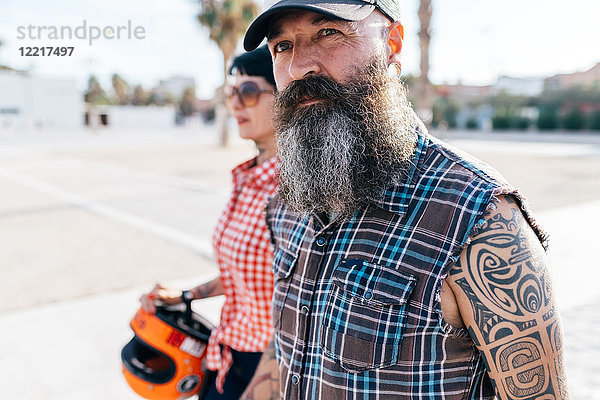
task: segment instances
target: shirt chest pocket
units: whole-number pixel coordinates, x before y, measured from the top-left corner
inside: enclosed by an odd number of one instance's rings
[[[349,259],[341,261],[332,274],[332,288],[325,306],[321,330],[320,347],[326,355],[340,363],[341,367],[350,372],[359,372],[397,364],[403,332],[406,321],[406,305],[417,279],[409,274],[396,270],[391,267],[376,265],[363,260]]]

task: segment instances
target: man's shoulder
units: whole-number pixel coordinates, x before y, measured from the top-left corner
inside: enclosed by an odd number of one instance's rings
[[[442,140],[431,135],[427,134],[428,148],[428,152],[424,164],[424,169],[434,170],[441,174],[445,174],[448,170],[467,175],[473,180],[481,180],[489,183],[494,186],[505,187],[510,186],[506,179],[493,167],[472,155]]]
[[[536,221],[529,207],[527,199],[496,170],[491,166],[471,155],[441,140],[430,136],[427,157],[430,161],[425,163],[423,174],[425,183],[435,179],[430,176],[443,177],[436,183],[438,186],[431,196],[438,199],[455,198],[457,207],[463,210],[467,209],[480,225],[487,219],[492,211],[500,207],[505,208],[518,208],[533,229],[545,248],[547,244],[547,235]],[[468,236],[472,236],[478,229],[474,229]],[[445,168],[437,168],[443,164]]]
[[[508,183],[495,169],[474,157],[426,133],[418,132],[415,149],[407,175],[403,181],[389,186],[380,199],[376,201],[377,205],[392,212],[403,214],[408,211],[408,207],[417,207],[431,202],[462,207],[468,204],[471,208],[475,203],[485,208],[485,203],[495,195],[503,193],[514,193],[515,191]]]

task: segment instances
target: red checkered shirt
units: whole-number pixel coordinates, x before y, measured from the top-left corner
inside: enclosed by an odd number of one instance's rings
[[[272,260],[273,252],[268,229],[265,220],[265,208],[267,200],[274,195],[276,188],[276,168],[277,158],[274,157],[256,166],[256,158],[243,163],[233,169],[233,190],[231,198],[217,225],[213,237],[213,244],[216,261],[219,265],[221,281],[226,298],[221,314],[220,324],[212,333],[208,346],[207,365],[208,369],[218,371],[217,388],[221,391],[225,377],[232,364],[231,348],[243,352],[259,352],[264,351],[272,334],[271,306],[273,290]]]

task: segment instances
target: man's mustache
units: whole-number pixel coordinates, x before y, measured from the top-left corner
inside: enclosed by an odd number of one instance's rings
[[[301,102],[307,100],[317,100],[334,102],[338,99],[343,98],[344,94],[348,92],[347,88],[328,77],[319,75],[312,75],[305,78],[291,82],[284,91],[280,91],[277,97],[277,106],[282,109],[293,109]]]

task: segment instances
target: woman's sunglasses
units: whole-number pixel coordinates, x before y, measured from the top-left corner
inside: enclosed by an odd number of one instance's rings
[[[261,89],[259,87],[256,83],[251,81],[243,82],[239,87],[232,86],[228,86],[225,91],[226,100],[228,104],[232,103],[234,96],[236,96],[240,102],[244,107],[252,107],[256,105],[261,94],[264,93],[274,93],[273,90]]]

